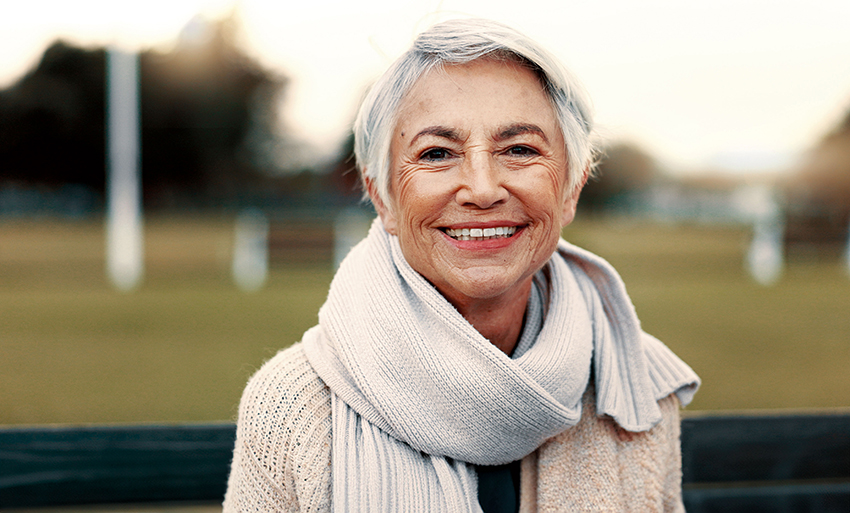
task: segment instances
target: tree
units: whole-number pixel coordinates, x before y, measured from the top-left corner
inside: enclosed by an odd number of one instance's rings
[[[794,201],[811,204],[843,215],[850,212],[850,110],[841,123],[822,139],[818,145],[809,153],[799,171],[791,181],[786,194]]]
[[[104,178],[104,84],[105,54],[103,50],[89,50],[73,47],[60,41],[50,46],[44,53],[38,67],[5,92],[0,90],[0,180],[52,185],[70,182],[87,185],[102,190]]]
[[[845,248],[850,230],[850,110],[844,119],[811,150],[796,173],[784,185],[786,204],[786,243],[790,246],[798,246],[808,248],[820,248],[821,252],[836,253]]]
[[[140,55],[142,147],[142,178],[146,205],[172,204],[175,198],[221,198],[240,194],[244,189],[256,188],[277,165],[271,142],[279,139],[277,123],[278,98],[287,80],[262,68],[234,44],[234,20],[228,19],[207,25],[206,38],[183,38],[171,52],[145,51]],[[35,185],[82,184],[102,193],[105,185],[105,131],[104,127],[105,55],[104,49],[81,49],[59,41],[48,47],[37,67],[6,91],[0,91],[0,184],[9,181]]]
[[[604,150],[593,175],[589,180],[582,191],[579,203],[579,208],[592,211],[599,211],[617,207],[631,195],[647,190],[656,178],[658,171],[655,160],[641,149],[629,143],[617,143]]]

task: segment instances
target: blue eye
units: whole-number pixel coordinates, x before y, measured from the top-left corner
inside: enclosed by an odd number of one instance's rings
[[[432,161],[443,160],[451,157],[450,153],[447,149],[443,148],[433,148],[428,150],[421,154],[420,158],[424,160],[428,160]]]

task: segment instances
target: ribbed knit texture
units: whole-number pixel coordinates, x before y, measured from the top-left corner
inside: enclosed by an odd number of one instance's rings
[[[624,430],[647,431],[663,419],[657,400],[677,391],[686,403],[699,383],[696,375],[667,348],[641,331],[634,309],[616,272],[602,259],[561,240],[555,255],[535,277],[543,291],[545,316],[535,340],[512,360],[485,339],[404,259],[396,237],[387,234],[377,219],[367,238],[351,251],[334,278],[327,301],[319,312],[319,325],[304,334],[304,350],[313,367],[333,393],[333,511],[477,511],[475,472],[463,462],[485,465],[499,464],[522,459],[552,437],[579,422],[593,355],[598,413],[611,416]]]
[[[253,376],[245,390],[241,401],[236,443],[223,513],[250,512],[331,512],[331,468],[332,420],[331,393],[309,364],[300,343],[278,354]],[[678,401],[674,394],[659,401],[663,420],[647,432],[635,433],[625,431],[610,418],[595,416],[594,391],[591,383],[583,398],[583,414],[578,424],[549,440],[521,462],[521,513],[580,511],[649,513],[649,512],[682,512]]]

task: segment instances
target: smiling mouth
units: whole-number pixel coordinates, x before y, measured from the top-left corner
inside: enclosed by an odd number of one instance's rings
[[[516,226],[508,227],[482,228],[446,229],[443,230],[448,236],[456,240],[467,241],[479,241],[492,239],[509,238],[513,236],[517,230]]]

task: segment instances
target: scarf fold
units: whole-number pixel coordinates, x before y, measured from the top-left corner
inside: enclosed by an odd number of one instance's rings
[[[478,333],[429,282],[406,264],[396,237],[387,234],[377,218],[367,237],[348,254],[335,275],[327,300],[319,312],[319,325],[304,333],[304,347],[308,360],[333,393],[333,499],[335,511],[478,511],[475,471],[468,464],[501,465],[525,457],[550,438],[579,422],[582,398],[594,365],[598,414],[611,415],[625,430],[646,431],[662,419],[657,400],[675,392],[686,405],[700,383],[694,372],[659,341],[643,333],[621,279],[605,260],[563,241],[545,267],[537,273],[523,333],[511,359]]]

